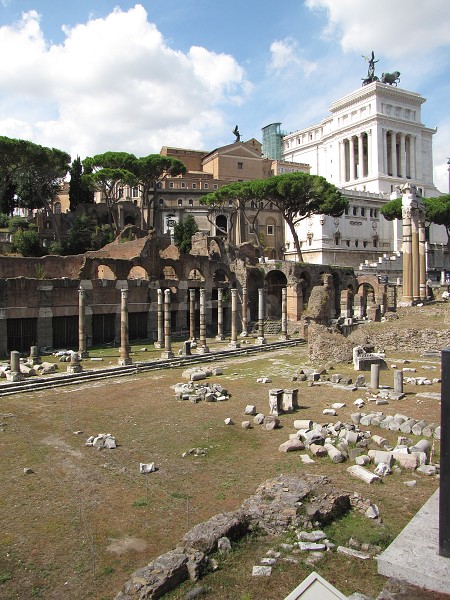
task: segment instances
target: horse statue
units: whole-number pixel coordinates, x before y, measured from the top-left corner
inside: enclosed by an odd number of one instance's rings
[[[373,75],[372,76],[365,78],[362,79],[362,86],[366,86],[375,81],[379,81],[379,79],[377,76]]]
[[[395,71],[391,73],[382,73],[382,76],[380,80],[382,84],[383,83],[397,86],[397,83],[401,82],[400,81],[400,72],[396,71]]]

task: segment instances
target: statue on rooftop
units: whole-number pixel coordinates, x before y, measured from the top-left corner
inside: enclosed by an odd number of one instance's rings
[[[369,84],[375,81],[379,81],[379,78],[375,74],[375,63],[380,62],[377,60],[375,60],[374,51],[372,50],[370,58],[363,55],[363,57],[368,64],[368,70],[367,77],[362,79],[363,83],[361,84],[364,86]]]
[[[238,127],[238,125],[237,124],[232,132],[236,137],[235,143],[240,142],[240,138],[241,136]]]

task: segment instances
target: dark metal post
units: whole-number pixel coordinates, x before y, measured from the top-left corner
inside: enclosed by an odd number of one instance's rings
[[[440,451],[440,474],[439,519],[439,555],[450,558],[450,348],[445,348],[441,354],[441,367],[442,371],[441,388],[441,428]]]

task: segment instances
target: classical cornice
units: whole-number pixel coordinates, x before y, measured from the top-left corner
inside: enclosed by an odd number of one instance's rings
[[[401,101],[419,107],[427,100],[418,93],[408,91],[401,88],[378,82],[374,82],[366,86],[364,86],[348,95],[334,102],[329,109],[332,114],[354,105],[355,103],[370,99],[375,97],[398,102]]]

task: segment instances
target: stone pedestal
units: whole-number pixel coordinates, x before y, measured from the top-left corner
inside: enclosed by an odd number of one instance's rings
[[[270,415],[275,416],[279,416],[281,409],[283,389],[269,389],[269,403]]]
[[[6,372],[6,376],[7,380],[13,382],[21,380],[22,378],[20,371],[20,353],[17,351],[12,351],[10,354],[10,364],[11,370]]]
[[[78,355],[76,352],[72,352],[70,364],[68,365],[67,370],[68,373],[78,373],[82,371],[83,369],[81,365],[80,364]]]
[[[298,409],[298,388],[293,389],[284,389],[282,395],[281,408],[284,412],[291,413]]]
[[[27,362],[33,366],[41,364],[41,359],[38,352],[37,346],[31,346],[30,351],[30,355],[28,360],[29,361]]]

